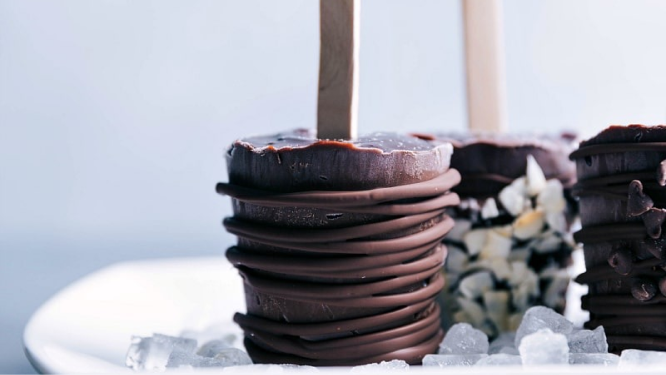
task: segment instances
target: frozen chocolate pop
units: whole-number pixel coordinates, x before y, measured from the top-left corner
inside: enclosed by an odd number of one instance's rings
[[[218,192],[232,196],[234,216],[224,221],[227,230],[238,236],[238,244],[228,250],[227,257],[240,271],[244,279],[247,313],[237,315],[235,319],[246,332],[246,346],[254,361],[260,362],[323,365],[351,365],[397,359],[418,364],[424,355],[435,352],[443,334],[440,328],[439,308],[435,300],[445,282],[439,273],[447,250],[440,242],[454,224],[444,211],[459,202],[457,195],[448,191],[460,181],[458,172],[449,168],[451,144],[434,145],[418,138],[393,134],[377,134],[348,141],[318,140],[308,131],[296,131],[268,137],[247,138],[234,142],[228,154],[229,183],[218,184]]]
[[[666,164],[666,126],[610,126],[594,137],[581,143],[580,148],[571,155],[577,166],[578,181],[573,192],[579,197],[582,228],[574,237],[583,244],[587,271],[576,280],[589,286],[589,294],[583,297],[583,307],[590,312],[589,327],[603,326],[607,335],[610,351],[617,352],[629,348],[655,350],[666,350],[666,245],[662,230],[666,212],[665,168]]]
[[[567,158],[572,149],[568,139],[520,136],[500,134],[482,136],[430,137],[435,142],[444,140],[453,143],[452,167],[459,170],[462,176],[462,183],[453,189],[461,197],[461,204],[449,210],[456,223],[453,230],[444,240],[449,250],[445,267],[446,284],[443,296],[444,305],[449,313],[446,323],[467,322],[493,336],[505,331],[515,330],[526,310],[535,305],[545,305],[562,313],[565,306],[565,293],[570,279],[566,270],[574,245],[568,230],[574,202],[569,197],[569,191],[575,177],[574,164]]]
[[[244,281],[247,313],[234,316],[245,333],[245,345],[253,361],[260,363],[288,363],[318,365],[354,365],[398,359],[417,365],[426,354],[435,353],[443,335],[440,323],[440,309],[435,300],[445,283],[440,271],[447,251],[441,240],[454,224],[445,208],[459,204],[458,196],[449,190],[460,181],[459,172],[449,168],[452,145],[445,143],[436,145],[413,136],[381,133],[355,138],[359,0],[321,0],[321,51],[317,134],[302,129],[265,137],[248,137],[234,142],[227,154],[229,182],[218,184],[217,191],[232,198],[234,216],[224,220],[225,228],[238,237],[237,245],[227,250],[227,257],[238,269]]]

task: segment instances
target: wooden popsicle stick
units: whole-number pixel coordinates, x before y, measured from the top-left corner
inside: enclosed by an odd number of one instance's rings
[[[471,131],[493,131],[497,132],[506,130],[506,87],[501,0],[462,0],[464,27],[467,90],[468,126]]]
[[[358,58],[360,27],[360,0],[320,0],[320,36],[321,42],[320,53],[319,85],[317,115],[317,137],[321,139],[350,139],[356,137],[358,110],[358,78],[359,62]]]

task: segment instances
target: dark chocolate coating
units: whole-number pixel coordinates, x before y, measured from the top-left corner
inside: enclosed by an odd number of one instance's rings
[[[267,137],[252,137],[236,141],[228,151],[227,164],[230,184],[275,192],[292,192],[317,190],[334,191],[364,190],[382,187],[405,185],[432,179],[440,175],[449,169],[451,147],[448,143],[437,146],[416,137],[389,133],[377,133],[350,141],[336,141],[318,140],[308,130],[297,130]]]
[[[578,281],[589,285],[589,293],[583,300],[583,307],[590,311],[591,318],[587,325],[592,328],[604,325],[611,351],[616,352],[629,348],[657,350],[666,350],[666,299],[660,290],[660,280],[666,277],[664,252],[666,248],[661,230],[665,214],[661,208],[666,206],[666,194],[660,182],[661,162],[666,159],[666,126],[649,127],[638,125],[610,127],[591,139],[581,143],[581,147],[570,156],[577,164],[578,182],[573,190],[580,200],[580,211],[583,228],[575,234],[575,238],[583,243],[587,271],[578,277]]]
[[[353,141],[318,141],[302,130],[270,137],[257,137],[235,142],[228,153],[229,183],[218,184],[217,191],[232,197],[234,216],[223,221],[227,230],[238,236],[238,244],[227,251],[227,257],[239,270],[244,280],[247,314],[236,314],[235,321],[245,330],[247,350],[255,362],[312,364],[317,365],[351,365],[404,358],[411,363],[419,363],[424,355],[435,352],[442,335],[438,306],[433,302],[445,283],[439,272],[447,250],[440,242],[454,223],[445,213],[448,207],[459,204],[458,196],[450,191],[460,180],[459,172],[449,169],[450,145],[434,145],[415,137],[378,134]]]
[[[463,177],[461,182],[454,190],[463,198],[470,197],[481,199],[497,195],[504,187],[517,178],[525,175],[528,155],[532,155],[542,169],[547,179],[558,178],[565,187],[571,186],[575,179],[575,165],[568,160],[568,155],[574,150],[570,137],[524,136],[501,134],[493,135],[489,134],[476,136],[470,135],[446,135],[442,134],[428,135],[421,135],[425,139],[430,139],[434,142],[443,141],[453,144],[454,150],[451,160],[451,167],[458,170]]]

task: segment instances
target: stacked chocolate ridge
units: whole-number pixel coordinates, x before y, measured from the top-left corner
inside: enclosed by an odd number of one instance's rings
[[[568,224],[575,213],[575,204],[569,193],[575,177],[574,164],[567,158],[572,149],[571,137],[534,137],[505,134],[489,135],[476,136],[432,136],[425,139],[451,142],[455,148],[450,165],[461,173],[463,182],[453,189],[461,196],[461,205],[449,210],[456,223],[451,233],[444,239],[449,251],[445,268],[446,288],[442,298],[448,310],[444,321],[448,324],[466,321],[492,337],[517,328],[525,311],[535,305],[546,305],[562,313],[565,306],[565,294],[570,278],[566,270],[574,247]]]
[[[412,364],[420,363],[423,356],[435,352],[443,336],[436,297],[445,283],[439,272],[447,251],[440,241],[454,224],[444,210],[459,203],[458,196],[448,191],[461,180],[458,172],[449,168],[451,144],[433,145],[415,137],[386,134],[376,134],[351,141],[319,141],[309,132],[301,130],[269,137],[258,137],[235,141],[228,153],[229,183],[217,185],[218,192],[232,197],[234,216],[223,221],[227,230],[238,237],[237,245],[227,250],[227,257],[239,270],[244,280],[247,314],[237,314],[234,319],[246,333],[245,345],[254,361],[260,363],[288,363],[318,365],[354,365],[401,358]]]
[[[589,285],[589,294],[583,298],[583,308],[590,310],[590,321],[586,324],[592,328],[603,325],[608,338],[610,350],[616,352],[629,348],[656,350],[666,350],[666,242],[661,232],[666,212],[666,126],[652,126],[633,125],[610,127],[591,139],[582,143],[579,149],[570,156],[576,161],[579,182],[575,186],[574,193],[579,197],[582,228],[574,237],[583,244],[587,271],[576,280]]]

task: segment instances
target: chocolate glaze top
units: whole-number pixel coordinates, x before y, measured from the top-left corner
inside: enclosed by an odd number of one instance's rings
[[[517,178],[525,174],[528,155],[532,155],[539,164],[547,178],[557,178],[566,186],[571,186],[575,180],[575,165],[567,159],[569,154],[573,149],[575,136],[568,134],[563,134],[559,137],[547,135],[540,136],[531,135],[481,133],[479,134],[414,134],[425,140],[429,140],[434,143],[441,142],[452,143],[454,150],[451,160],[451,167],[457,169],[463,177],[462,182],[454,189],[461,197],[484,198],[497,195],[504,187]]]
[[[280,151],[286,151],[298,148],[325,146],[344,147],[354,149],[365,149],[383,153],[398,152],[416,152],[429,151],[433,149],[433,144],[418,137],[398,133],[378,132],[365,135],[359,137],[351,140],[330,140],[318,139],[313,131],[309,129],[294,129],[294,130],[283,132],[273,135],[269,135],[253,136],[236,141],[229,151],[231,153],[234,147],[245,147],[255,152]]]
[[[413,136],[390,133],[376,133],[349,141],[339,140],[317,140],[311,131],[299,129],[274,135],[252,137],[238,140],[232,144],[227,154],[227,163],[230,184],[277,192],[322,191],[341,191],[362,190],[411,184],[438,177],[449,169],[452,150],[452,146],[445,142],[433,143]]]
[[[637,124],[627,125],[628,126],[616,125],[610,126],[593,137],[580,143],[580,147],[584,147],[599,144],[634,142],[663,142],[666,134],[666,125],[655,125],[653,126]]]

